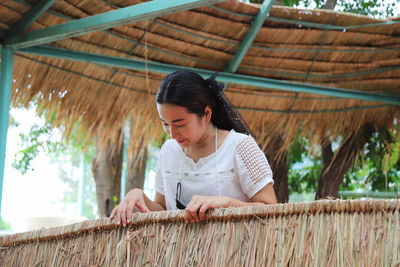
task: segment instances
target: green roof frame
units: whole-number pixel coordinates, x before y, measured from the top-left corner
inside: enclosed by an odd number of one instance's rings
[[[291,82],[279,80],[225,72],[218,72],[218,81],[223,82],[254,86],[263,88],[274,89],[293,92],[303,92],[337,97],[358,99],[363,100],[381,102],[400,105],[400,96],[346,89]],[[42,56],[99,64],[141,71],[146,71],[146,62],[141,60],[123,58],[92,53],[74,51],[46,46],[34,47],[18,50],[17,52]],[[153,72],[167,74],[177,70],[190,70],[198,73],[203,76],[211,76],[215,71],[173,65],[169,64],[154,62],[147,62],[147,69]]]
[[[24,34],[12,35],[5,39],[4,45],[16,49],[26,48],[56,41],[86,34],[119,26],[141,21],[146,20],[160,16],[203,6],[218,3],[226,0],[155,0],[136,5],[76,20],[46,28],[29,32]]]
[[[13,63],[13,49],[1,47],[1,59],[0,82],[0,220],[1,218],[1,205],[3,182],[4,173],[5,165],[5,160],[6,146],[7,136],[9,117],[9,110],[11,94],[12,77]]]
[[[273,4],[274,0],[265,0],[262,5],[257,15],[250,28],[246,34],[235,55],[226,70],[228,72],[236,72],[245,55],[252,44],[263,24],[266,18],[269,14],[271,8]]]
[[[13,26],[6,34],[10,36],[21,33],[25,31],[42,15],[53,5],[56,0],[40,0],[39,2],[32,6],[26,14],[15,24]]]

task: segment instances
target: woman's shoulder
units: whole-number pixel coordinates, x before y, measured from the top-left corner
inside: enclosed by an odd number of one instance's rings
[[[232,144],[230,145],[236,146],[243,142],[245,140],[251,140],[253,139],[252,136],[242,133],[236,132],[235,130],[231,130],[229,133],[229,134],[227,137],[228,141]]]

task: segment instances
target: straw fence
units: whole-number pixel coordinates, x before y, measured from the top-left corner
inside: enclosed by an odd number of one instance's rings
[[[0,238],[0,266],[7,266],[400,266],[399,216],[400,200],[375,200],[371,201],[349,200],[325,200],[306,203],[293,203],[254,207],[219,209],[210,212],[205,222],[184,224],[182,211],[153,212],[146,214],[137,213],[133,215],[133,222],[126,228],[119,227],[106,218],[67,226],[17,234]]]

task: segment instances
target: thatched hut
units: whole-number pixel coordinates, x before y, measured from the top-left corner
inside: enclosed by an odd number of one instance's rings
[[[8,114],[8,96],[10,92],[12,105],[26,105],[35,98],[42,107],[55,112],[54,126],[63,126],[67,137],[76,121],[80,121],[86,143],[95,135],[104,150],[109,142],[120,143],[121,131],[127,118],[131,117],[131,152],[141,151],[149,140],[160,138],[162,131],[155,110],[154,95],[162,78],[168,73],[178,69],[191,69],[206,76],[219,71],[219,80],[227,84],[225,92],[247,121],[264,151],[281,156],[298,134],[304,134],[313,143],[325,143],[328,137],[350,140],[367,128],[375,128],[384,125],[390,128],[399,115],[400,61],[400,19],[379,20],[368,17],[323,10],[305,10],[273,6],[269,1],[262,6],[234,1],[202,0],[171,1],[164,5],[164,1],[108,0],[54,0],[50,1],[4,0],[0,4],[0,33],[2,48],[2,64],[0,126],[0,172],[3,179],[4,144]],[[305,264],[328,262],[378,264],[398,265],[399,253],[398,230],[399,226],[398,203],[352,204],[336,202],[339,204],[319,203],[312,214],[321,214],[335,206],[337,214],[328,218],[321,215],[319,221],[307,217],[305,224],[294,224],[296,231],[290,230],[291,220],[284,216],[291,205],[271,207],[261,211],[251,210],[252,221],[242,223],[238,233],[249,233],[246,238],[230,235],[231,239],[247,241],[253,238],[249,225],[260,221],[261,225],[278,225],[275,232],[259,232],[276,238],[274,247],[265,251],[277,259],[286,260],[277,254],[296,255],[295,260],[281,263],[295,265],[305,259]],[[54,242],[61,238],[84,235],[90,239],[88,251],[99,242],[92,234],[99,229],[115,229],[106,222],[104,226],[95,224],[71,226],[76,228],[61,229],[59,234],[40,232],[24,237],[26,241],[21,241],[18,236],[0,240],[1,247],[7,248],[49,240],[41,250],[46,255],[46,249],[55,245],[63,255],[77,255],[72,246]],[[242,255],[250,252],[239,242],[237,248],[228,249],[236,262],[252,264],[255,258],[248,254],[250,261],[242,261]],[[146,228],[145,235],[138,229],[126,237],[143,241],[144,246],[155,244],[145,239],[155,234]],[[325,261],[317,261],[312,251],[324,241],[330,252]],[[126,240],[120,237],[127,232],[113,230],[116,235],[101,232],[100,239],[107,242],[109,237],[122,246]],[[299,238],[285,251],[274,251],[286,235]],[[156,228],[160,219],[149,218],[160,215],[166,223],[180,214],[165,213],[144,219]],[[41,264],[50,260],[33,258],[29,252],[22,252],[24,263]],[[355,218],[360,210],[378,214],[368,225],[364,216]],[[192,233],[197,228],[178,226],[176,234]],[[87,264],[109,265],[106,258],[91,260],[87,258]],[[305,205],[301,211],[296,208],[293,214],[309,214],[311,206]],[[152,258],[143,251],[140,262],[147,263]],[[165,248],[175,250],[178,243],[172,240]],[[318,222],[318,236],[311,233],[314,222]],[[117,260],[121,253],[131,253],[128,246],[118,251]],[[338,224],[348,220],[350,228],[339,228]],[[325,232],[332,219],[338,226]],[[18,251],[26,251],[21,247],[9,254],[18,258]],[[364,256],[374,254],[371,262],[362,261]],[[198,260],[199,250],[192,250],[195,256],[184,255]],[[102,253],[111,247],[104,245],[95,253]],[[52,265],[60,261],[54,251]],[[247,216],[246,210],[239,210],[238,216]],[[222,223],[221,229],[237,229]],[[348,235],[352,236],[348,243],[341,242]],[[384,259],[379,258],[375,251],[383,252]],[[275,221],[263,221],[261,217],[270,217]],[[325,238],[332,230],[336,235]],[[218,239],[211,228],[209,234]],[[83,262],[69,258],[67,262]],[[366,240],[375,240],[368,246]],[[0,252],[6,255],[11,249]],[[367,228],[357,228],[358,223]]]
[[[157,2],[153,4],[141,1],[91,0],[75,2],[60,0],[47,2],[18,0],[4,0],[0,5],[0,32],[3,47],[13,50],[14,66],[11,103],[15,105],[26,105],[36,97],[41,107],[56,112],[54,126],[63,126],[67,137],[77,120],[83,129],[85,142],[97,136],[99,151],[105,150],[110,140],[115,143],[121,143],[121,130],[127,118],[131,118],[131,160],[142,157],[147,141],[159,138],[162,132],[155,110],[154,95],[162,78],[168,73],[178,69],[191,69],[206,76],[219,71],[218,79],[226,84],[226,94],[238,108],[255,134],[260,145],[269,157],[273,167],[280,166],[279,159],[299,134],[307,136],[309,142],[323,144],[340,136],[350,144],[342,154],[350,154],[354,137],[368,130],[385,125],[390,129],[398,115],[399,94],[400,24],[398,19],[377,20],[369,17],[324,10],[306,10],[272,6],[268,0],[263,6],[235,1],[181,1],[166,7]],[[333,191],[322,188],[320,194],[329,196],[341,183],[335,183]],[[285,187],[285,182],[277,180],[274,187],[278,192]],[[115,20],[106,17],[112,13],[117,15]],[[345,162],[352,162],[350,158],[343,157]],[[117,171],[122,166],[114,166]]]
[[[226,93],[241,112],[264,148],[273,136],[283,133],[287,146],[301,130],[312,140],[322,139],[327,133],[334,137],[341,135],[344,139],[368,123],[379,125],[390,123],[397,113],[399,78],[399,40],[400,24],[398,20],[378,20],[363,16],[323,10],[305,10],[274,6],[267,15],[266,19],[236,71],[228,71],[233,58],[259,10],[259,5],[232,1],[154,17],[130,24],[68,38],[68,34],[50,43],[40,40],[39,45],[22,41],[29,33],[78,19],[135,5],[143,1],[112,1],[88,0],[73,4],[69,1],[58,0],[22,35],[21,40],[13,39],[3,45],[15,49],[15,58],[12,91],[12,104],[26,104],[39,94],[39,103],[51,109],[57,108],[56,125],[64,124],[66,131],[79,119],[86,130],[88,140],[95,134],[102,134],[108,137],[116,135],[130,113],[135,118],[132,122],[136,137],[154,138],[161,133],[154,107],[154,95],[162,78],[173,69],[192,68],[202,73],[221,72],[220,80],[227,83]],[[24,15],[36,1],[6,0],[0,4],[2,39],[7,40],[6,34]],[[148,121],[155,122],[149,130]],[[116,57],[122,61],[109,62]],[[95,60],[94,55],[104,55]]]

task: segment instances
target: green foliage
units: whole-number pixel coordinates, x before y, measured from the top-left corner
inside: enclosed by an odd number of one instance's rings
[[[398,16],[399,2],[398,0],[391,1],[377,0],[363,0],[359,1],[353,0],[337,0],[335,10],[345,12],[353,13],[362,15],[366,15],[378,18],[384,18],[389,17]],[[286,6],[304,8],[315,8],[322,9],[328,1],[326,0],[282,0],[279,4]],[[265,0],[252,0],[249,2],[256,3],[261,3]]]
[[[41,110],[42,118],[48,118],[47,122],[43,125],[33,125],[28,134],[20,133],[21,142],[20,145],[23,148],[15,154],[12,166],[24,175],[27,171],[34,170],[33,164],[35,157],[36,159],[41,151],[49,155],[53,164],[59,165],[59,177],[68,188],[64,193],[62,200],[66,209],[71,205],[76,205],[78,192],[78,178],[82,173],[77,176],[74,172],[77,168],[81,168],[82,162],[82,158],[86,166],[90,166],[94,157],[95,151],[94,146],[92,142],[85,146],[82,136],[86,136],[79,127],[79,122],[76,123],[71,132],[68,143],[62,140],[55,141],[54,130],[51,126],[52,121],[54,121],[54,111],[50,116],[46,116],[46,111]],[[92,219],[96,218],[96,198],[94,180],[90,168],[86,168],[85,176],[86,178],[85,185],[85,202],[83,208],[83,212],[86,217]],[[83,149],[85,148],[85,158],[82,157]],[[15,125],[18,125],[15,119]],[[33,108],[34,104],[30,107]]]
[[[304,137],[299,137],[296,141],[291,147],[289,151],[288,159],[289,169],[288,176],[289,192],[295,192],[299,193],[308,192],[315,192],[318,184],[318,180],[322,167],[320,158],[317,156],[309,155],[308,151],[310,150]]]
[[[18,170],[23,174],[30,170],[33,171],[34,169],[32,164],[34,159],[39,155],[40,151],[47,153],[55,153],[64,150],[64,144],[60,142],[56,142],[51,140],[52,136],[52,129],[50,124],[46,124],[42,126],[38,125],[32,126],[28,134],[20,133],[21,145],[23,148],[14,155],[14,160],[11,166]]]
[[[362,154],[364,156],[359,158],[354,166],[344,177],[344,181],[341,187],[341,190],[351,190],[362,189],[365,191],[375,191],[398,192],[400,185],[400,161],[399,157],[400,145],[398,141],[392,137],[397,134],[397,130],[391,133],[385,128],[381,128],[374,134],[366,145]]]
[[[18,127],[19,125],[19,124],[11,114],[9,116],[9,125],[10,129],[12,127]]]
[[[350,191],[359,190],[368,191],[391,192],[398,192],[400,189],[400,144],[395,137],[398,133],[398,129],[391,132],[384,127],[374,133],[363,149],[354,166],[348,170],[344,177],[344,180],[339,190]],[[316,151],[315,156],[308,151],[312,150],[306,145],[307,141],[304,137],[300,136],[292,146],[289,151],[289,167],[288,180],[290,193],[307,193],[316,191],[322,167],[320,151]],[[333,146],[339,146],[334,143]]]
[[[337,4],[338,10],[363,15],[368,15],[374,17],[391,17],[395,16],[396,8],[398,9],[398,5],[397,8],[395,1],[391,2],[390,1],[376,0],[369,0],[353,1],[339,0]],[[396,4],[399,5],[399,3]]]
[[[1,218],[0,219],[0,230],[9,230],[11,231],[12,229],[11,224],[5,221]]]

